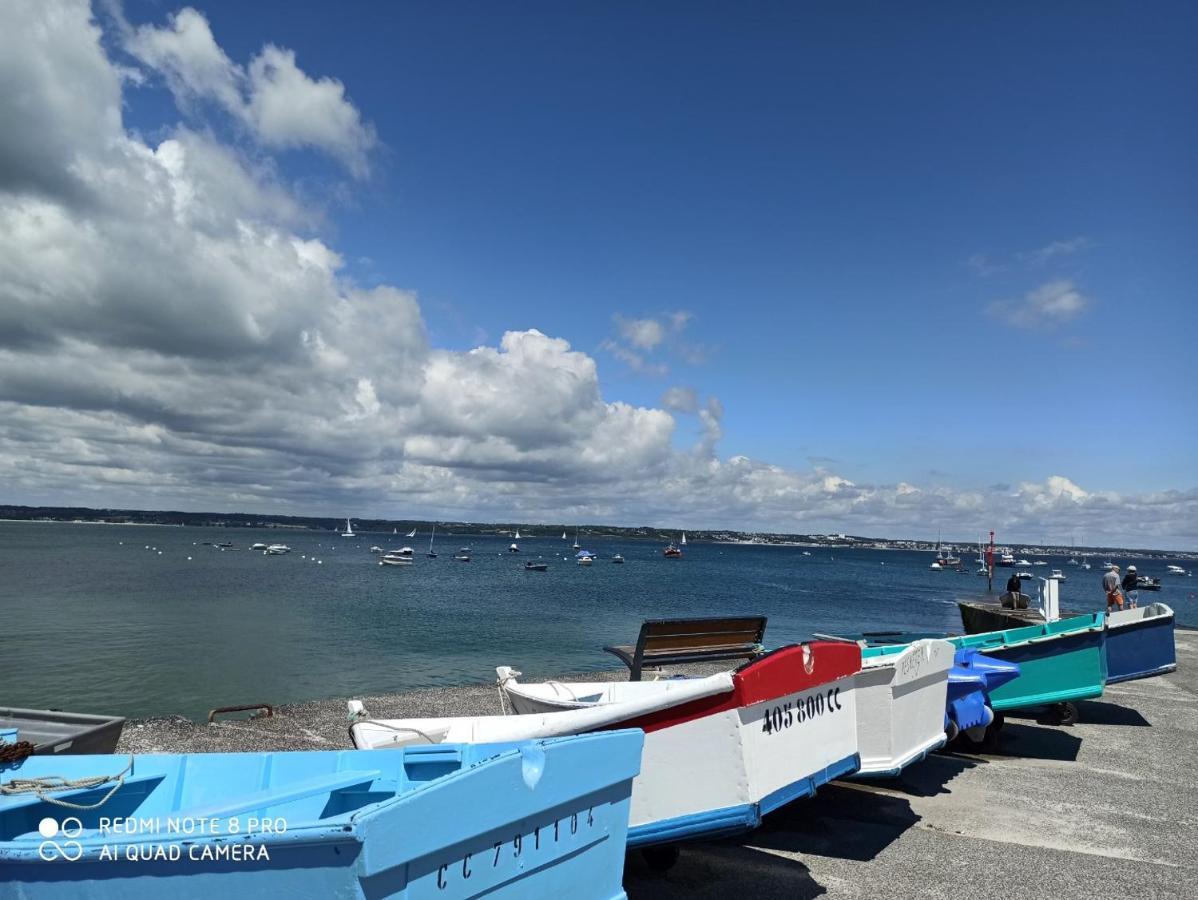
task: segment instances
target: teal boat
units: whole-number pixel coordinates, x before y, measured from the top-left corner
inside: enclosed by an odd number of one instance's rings
[[[1018,664],[1020,676],[990,692],[990,703],[995,713],[1041,706],[1052,706],[1060,724],[1074,724],[1079,717],[1074,701],[1101,697],[1107,676],[1105,613],[1097,612],[1053,621],[985,633],[960,636],[921,633],[875,632],[855,636],[871,647],[907,643],[918,638],[943,637],[960,649],[972,648],[987,656]]]
[[[1053,706],[1062,725],[1077,722],[1075,701],[1101,697],[1107,676],[1105,613],[1097,612],[1046,623],[986,633],[948,638],[959,648],[973,648],[986,655],[1019,664],[1020,676],[995,690],[990,697],[993,709],[997,712],[1040,706]]]

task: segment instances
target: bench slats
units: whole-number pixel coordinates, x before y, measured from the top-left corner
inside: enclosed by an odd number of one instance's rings
[[[636,645],[614,645],[603,648],[616,656],[630,668],[630,680],[640,680],[642,667],[647,662],[661,665],[743,658],[751,659],[760,653],[766,625],[766,617],[717,617],[673,620],[648,620],[643,623]]]

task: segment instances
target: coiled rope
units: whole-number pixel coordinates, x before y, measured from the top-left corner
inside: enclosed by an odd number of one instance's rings
[[[25,794],[34,794],[39,800],[61,807],[83,811],[94,810],[104,805],[123,785],[127,776],[133,770],[134,758],[131,754],[128,763],[122,771],[114,775],[93,776],[75,779],[67,779],[60,776],[44,776],[37,778],[13,778],[8,783],[0,784],[0,795],[9,796]],[[99,787],[111,781],[115,781],[112,787],[100,800],[93,804],[80,804],[50,796],[51,793],[72,790],[85,790]]]

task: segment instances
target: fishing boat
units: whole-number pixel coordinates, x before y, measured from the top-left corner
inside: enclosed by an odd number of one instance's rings
[[[392,551],[382,555],[379,560],[379,566],[410,566],[414,563],[410,554],[403,554],[396,551]]]
[[[433,524],[430,534],[429,550],[426,554],[426,558],[437,558],[437,554],[434,549],[435,529],[437,525]]]
[[[1136,585],[1136,590],[1141,591],[1157,591],[1161,590],[1162,585],[1159,578],[1145,575],[1138,575]]]
[[[1072,724],[1078,719],[1074,701],[1102,696],[1107,673],[1105,614],[1098,612],[1002,630],[947,638],[959,648],[974,648],[988,656],[1019,664],[1020,677],[998,689],[992,694],[993,708],[998,711],[1046,705],[1053,706],[1062,724]]]
[[[612,563],[617,564],[624,564],[625,558],[620,554],[618,553],[612,556]]]
[[[998,565],[1002,567],[1014,567],[1016,564],[1014,555],[1008,551],[1003,551],[1000,555]]]
[[[351,519],[347,518],[345,530],[341,536],[344,537],[354,537],[356,536],[352,529]]]
[[[536,562],[530,561],[524,563],[524,570],[529,571],[546,572],[548,568],[547,564],[543,562]]]
[[[828,781],[858,768],[854,679],[861,662],[860,648],[850,643],[816,642],[785,647],[764,655],[734,671],[704,678],[645,682],[605,682],[571,688],[579,693],[627,692],[627,699],[605,703],[602,696],[580,708],[528,715],[385,720],[357,719],[349,730],[355,746],[380,749],[414,744],[462,741],[506,741],[628,727],[643,729],[646,736],[640,774],[634,781],[628,846],[646,846],[730,834],[756,827],[765,813],[812,792]]]
[[[471,744],[406,747],[395,752],[323,751],[139,755],[132,757],[99,755],[26,760],[21,767],[0,773],[0,785],[27,778],[42,786],[46,800],[29,791],[0,797],[0,881],[4,897],[154,900],[165,897],[390,898],[556,897],[621,898],[631,786],[640,766],[643,734],[625,730],[504,745]],[[93,785],[67,790],[48,786],[58,777]],[[91,809],[64,808],[51,801],[98,806]],[[105,819],[122,827],[100,827]]]
[[[124,717],[116,717],[48,710],[0,707],[0,748],[9,745],[7,752],[15,756],[25,753],[36,755],[81,754],[104,754],[114,752],[125,721]]]
[[[1161,675],[1176,670],[1174,627],[1174,611],[1166,604],[1157,602],[1146,606],[1116,611],[1107,615],[1107,684]]]
[[[683,551],[671,541],[663,551],[663,556],[667,558],[681,558],[683,555]]]
[[[896,776],[907,766],[924,758],[930,752],[944,745],[947,739],[945,725],[948,673],[953,664],[955,648],[944,640],[919,640],[893,653],[878,648],[862,651],[862,667],[855,677],[856,719],[860,764],[857,778],[880,778]]]

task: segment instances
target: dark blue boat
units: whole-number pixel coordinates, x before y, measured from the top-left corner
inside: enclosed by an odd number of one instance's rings
[[[1107,684],[1151,677],[1176,670],[1173,609],[1163,603],[1153,603],[1147,606],[1119,611],[1108,615],[1106,648],[1107,658]]]

